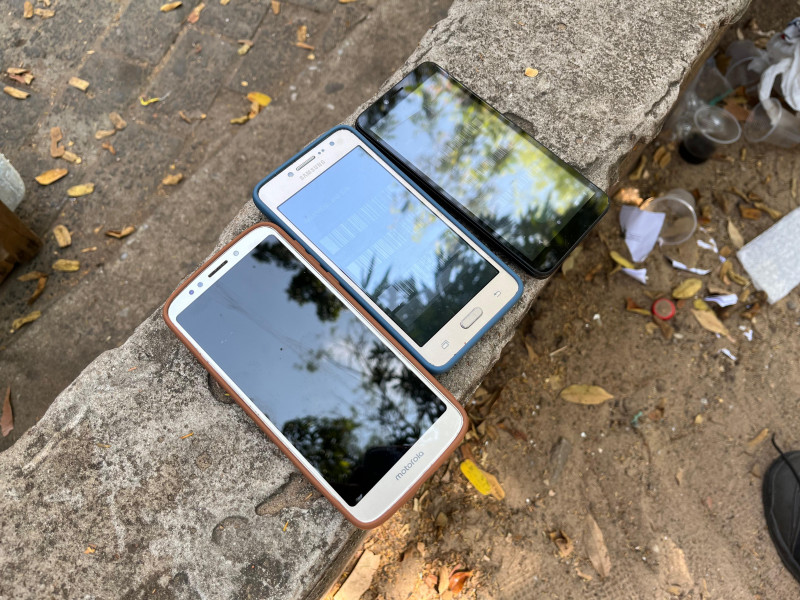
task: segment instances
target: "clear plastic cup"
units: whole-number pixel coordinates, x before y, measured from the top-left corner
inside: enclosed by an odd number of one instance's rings
[[[704,104],[716,105],[734,91],[729,82],[716,66],[714,59],[710,58],[706,62],[698,75],[692,85],[691,90],[699,101]],[[690,106],[690,108],[699,108],[699,106]]]
[[[746,88],[750,88],[758,83],[763,72],[767,68],[767,63],[762,59],[754,57],[748,57],[731,64],[726,73],[726,77],[732,88],[737,88],[742,85]]]
[[[679,147],[680,157],[692,164],[701,164],[711,157],[719,145],[727,145],[738,141],[741,135],[741,128],[736,118],[729,112],[719,107],[713,106],[703,106],[694,113],[693,126],[688,134],[682,141]]]
[[[766,143],[786,148],[790,148],[800,143],[800,118],[783,108],[778,100],[774,98],[770,98],[758,104],[752,111],[745,124],[744,129],[745,138],[752,143]]]
[[[684,189],[676,188],[661,196],[653,199],[644,209],[651,212],[660,212],[666,215],[659,237],[659,243],[663,245],[678,245],[688,240],[693,234],[697,227],[697,221],[695,209],[695,200],[692,194]]]
[[[728,45],[725,54],[730,58],[731,64],[750,58],[763,56],[767,53],[760,49],[750,40],[737,40]]]

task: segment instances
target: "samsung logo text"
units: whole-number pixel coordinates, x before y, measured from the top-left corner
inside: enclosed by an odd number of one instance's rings
[[[411,459],[402,469],[402,470],[398,472],[396,476],[396,480],[400,480],[414,465],[416,463],[424,456],[424,452],[421,451],[414,455]]]
[[[313,165],[306,170],[298,177],[302,180],[306,178],[313,173],[318,170],[326,164],[324,159]]]

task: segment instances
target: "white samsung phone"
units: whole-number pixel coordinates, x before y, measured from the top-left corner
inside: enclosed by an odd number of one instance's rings
[[[522,281],[506,266],[445,215],[434,202],[399,172],[356,131],[342,126],[329,132],[259,184],[254,191],[254,203],[272,220],[284,227],[428,369],[437,373],[447,369],[521,296]]]
[[[464,436],[468,420],[463,409],[448,392],[403,349],[384,330],[332,277],[321,272],[315,260],[276,226],[263,223],[248,230],[210,259],[169,298],[162,312],[169,327],[254,420],[308,478],[352,523],[363,528],[375,527],[390,516],[446,458]]]

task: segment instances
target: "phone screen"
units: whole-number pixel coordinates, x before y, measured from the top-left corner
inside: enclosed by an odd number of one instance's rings
[[[348,504],[355,505],[446,410],[444,403],[313,274],[277,238],[270,236],[235,264],[176,317],[178,323],[311,464]]]
[[[497,112],[434,65],[424,63],[359,118],[359,126],[388,151],[425,179],[470,218],[478,222],[489,235],[501,242],[506,250],[522,260],[523,266],[539,271],[547,271],[555,266],[607,208],[608,199],[599,189],[520,129],[501,118]]]
[[[479,292],[498,274],[498,270],[471,247],[381,165],[360,147],[355,147],[278,207],[278,211],[291,222],[362,290],[418,345],[422,346],[443,327]]]

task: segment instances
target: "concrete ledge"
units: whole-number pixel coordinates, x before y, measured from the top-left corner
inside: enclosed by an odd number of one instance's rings
[[[342,568],[362,536],[302,479],[237,406],[227,404],[206,373],[164,326],[157,311],[119,348],[99,356],[58,398],[42,420],[0,458],[0,548],[0,598],[82,597],[89,598],[313,598],[320,595]],[[447,17],[426,35],[402,72],[423,60],[437,61],[603,187],[615,182],[618,166],[637,141],[652,139],[676,98],[683,78],[720,29],[745,11],[748,0],[708,0],[704,2],[608,0],[600,3],[566,0],[555,6],[545,0],[457,0]],[[523,299],[442,381],[463,401],[492,366],[544,283],[527,279]],[[256,138],[264,135],[287,156],[298,148],[281,148],[287,124],[272,118],[234,142],[231,152],[188,182],[182,193],[198,204],[213,202],[215,195],[232,192],[214,174],[236,169]],[[220,237],[221,246],[260,216],[249,201]],[[159,225],[193,236],[193,223],[177,219]],[[540,69],[538,78],[521,76],[527,65]],[[276,114],[292,115],[291,107],[275,107]],[[397,72],[387,87],[401,78]]]

